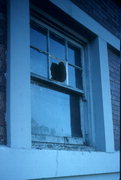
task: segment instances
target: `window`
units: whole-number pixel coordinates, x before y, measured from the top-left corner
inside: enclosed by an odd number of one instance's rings
[[[83,142],[82,116],[81,110],[82,102],[83,102],[82,98],[84,94],[83,89],[83,46],[80,44],[51,27],[33,18],[35,20],[31,20],[30,36],[31,70],[31,103],[32,131],[32,135],[33,141],[48,142],[57,143],[82,144]]]

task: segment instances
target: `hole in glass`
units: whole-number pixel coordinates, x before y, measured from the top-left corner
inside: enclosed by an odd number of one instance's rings
[[[58,81],[63,82],[66,80],[66,70],[65,66],[63,62],[59,62],[58,64],[56,63],[52,62],[50,69],[51,69],[51,79]]]

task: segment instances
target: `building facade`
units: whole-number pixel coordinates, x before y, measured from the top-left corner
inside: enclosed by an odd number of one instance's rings
[[[0,98],[0,158],[1,162],[0,169],[0,179],[5,180],[9,179],[13,180],[46,179],[59,180],[57,179],[70,180],[82,179],[89,180],[94,179],[115,180],[119,180],[120,121],[120,66],[121,62],[120,55],[120,35],[121,4],[117,1],[109,0],[105,1],[103,0],[99,1],[93,0],[88,1],[78,0],[48,0],[44,1],[24,0],[7,0],[9,1],[0,0]]]

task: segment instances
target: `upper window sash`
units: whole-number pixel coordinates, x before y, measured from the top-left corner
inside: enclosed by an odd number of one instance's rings
[[[67,76],[67,78],[66,87],[70,88],[69,87],[69,71],[69,68],[71,73],[74,70],[78,71],[79,68],[79,72],[82,73],[82,75],[80,76],[83,76],[83,68],[82,70],[84,58],[84,47],[80,44],[79,44],[66,36],[57,31],[51,27],[47,25],[33,17],[31,17],[31,26],[33,26],[37,28],[42,28],[44,27],[47,31],[47,42],[47,46],[46,50],[43,50],[37,47],[35,47],[31,45],[30,47],[43,54],[47,55],[49,59],[49,67],[50,67],[50,63],[50,59],[54,59],[58,61],[61,61],[65,63],[66,69],[66,71],[68,66]],[[65,51],[65,59],[58,56],[58,57],[52,53],[50,51],[50,33],[52,33],[62,38],[65,42],[64,47],[65,45],[66,50]],[[81,54],[81,60],[82,65],[78,64],[75,61],[75,65],[73,62],[69,62],[68,55],[69,57],[69,53],[67,53],[67,48],[68,48],[68,52],[69,50],[69,48],[78,49],[80,48]],[[79,91],[81,95],[83,93],[83,89],[81,87],[80,89],[76,87],[76,88],[71,87],[70,90],[74,89],[74,92],[76,89],[78,93]],[[83,87],[83,78],[84,77],[80,77],[80,81],[82,85],[78,85]],[[49,69],[49,73],[48,76],[49,80],[51,80],[50,75],[50,68]],[[58,82],[54,83],[57,84],[61,85],[63,83]],[[33,73],[30,75],[34,75],[34,73]],[[68,43],[68,47],[67,46],[67,42]],[[70,82],[71,83],[73,83],[74,82]],[[78,79],[77,77],[77,79],[76,82]],[[39,77],[38,75],[37,77]],[[49,40],[48,39],[49,37]]]

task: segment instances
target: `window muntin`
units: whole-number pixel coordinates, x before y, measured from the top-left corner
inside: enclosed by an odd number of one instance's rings
[[[38,123],[39,128],[33,128],[34,126],[33,124],[32,127],[33,131],[32,134],[43,136],[65,137],[72,138],[82,137],[81,123],[80,104],[80,100],[83,94],[82,77],[82,71],[83,73],[82,64],[82,46],[78,45],[72,41],[67,39],[59,34],[59,35],[53,31],[48,28],[44,30],[44,36],[47,35],[44,39],[44,44],[47,38],[47,49],[41,48],[41,45],[38,47],[33,46],[32,39],[35,38],[31,38],[31,45],[30,43],[31,51],[37,52],[39,58],[36,64],[34,59],[31,55],[31,72],[32,72],[31,76],[37,76],[38,81],[34,80],[32,83],[32,88],[31,86],[32,94],[32,123],[37,125]],[[52,80],[52,76],[51,67],[52,63],[59,65],[60,62],[64,64],[66,73],[66,78],[63,82],[53,79]],[[38,31],[39,27],[33,26],[30,28]],[[60,101],[61,98],[61,106],[57,103]],[[44,94],[39,93],[44,90]],[[31,33],[32,36],[37,33]],[[37,68],[33,68],[32,66],[37,66]],[[42,56],[47,57],[42,59]],[[43,84],[39,83],[42,80]],[[40,30],[38,34],[42,32]],[[48,86],[45,88],[45,84]],[[55,87],[53,91],[53,87]],[[63,87],[65,88],[63,91]],[[42,131],[42,127],[44,128]],[[44,82],[43,80],[44,76]],[[45,133],[44,131],[45,128]]]

